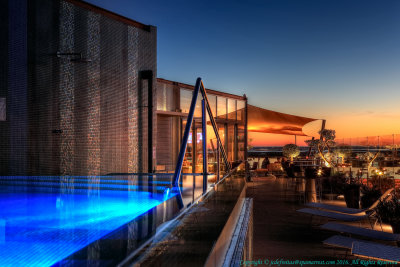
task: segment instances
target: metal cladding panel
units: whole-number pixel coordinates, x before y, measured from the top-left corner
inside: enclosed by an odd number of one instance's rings
[[[88,66],[87,73],[87,108],[86,112],[88,117],[87,122],[87,155],[86,167],[89,175],[97,175],[100,171],[100,96],[100,22],[100,15],[91,12],[88,14],[87,41],[86,50],[88,59],[89,57],[92,63]]]
[[[101,87],[100,91],[101,99],[101,129],[100,133],[101,147],[101,173],[122,172],[128,172],[127,158],[128,121],[128,102],[127,73],[128,67],[127,60],[128,56],[127,51],[128,27],[108,18],[102,17],[100,21],[100,39],[101,45],[100,56],[101,60],[100,69],[100,81]]]
[[[29,128],[28,135],[27,163],[28,167],[27,174],[59,174],[58,160],[59,160],[57,147],[59,142],[59,136],[52,134],[52,129],[58,129],[58,92],[59,60],[54,56],[59,46],[59,4],[57,1],[45,0],[28,0],[28,44],[27,48],[28,56],[28,113]]]
[[[144,157],[139,167],[139,156],[147,147],[146,139],[139,145],[139,135],[146,137],[147,110],[139,111],[139,95],[146,97],[147,92],[139,92],[148,88],[142,88],[139,78],[139,71],[152,71],[154,84],[156,73],[156,32],[154,27],[150,27],[150,31],[138,28],[96,12],[66,1],[40,0],[7,1],[12,4],[1,17],[2,21],[11,11],[15,16],[2,25],[6,29],[0,34],[9,33],[0,43],[6,46],[7,55],[1,52],[0,56],[9,60],[3,60],[0,70],[1,83],[7,85],[0,88],[0,97],[7,100],[7,120],[0,122],[1,149],[1,174],[13,175],[18,174],[41,175],[96,175],[117,172],[133,172],[146,167],[148,157]],[[20,27],[10,33],[8,22],[14,25],[26,25],[28,30]],[[18,12],[25,3],[25,12]],[[139,124],[140,115],[143,123]]]
[[[88,149],[95,149],[95,145],[92,144],[92,140],[88,130],[97,122],[90,119],[96,115],[89,111],[93,104],[99,104],[95,102],[90,102],[91,100],[95,101],[95,95],[89,94],[96,92],[99,88],[89,85],[89,76],[98,71],[96,67],[99,63],[99,59],[94,57],[98,56],[93,52],[89,58],[88,51],[88,43],[93,42],[89,45],[94,45],[99,46],[98,40],[88,38],[90,34],[91,38],[95,29],[91,29],[92,24],[94,28],[99,24],[98,22],[99,18],[90,16],[92,13],[85,10],[76,8],[74,11],[73,24],[74,45],[73,52],[82,53],[82,57],[85,60],[91,59],[91,63],[77,62],[72,62],[74,69],[74,94],[74,116],[73,121],[74,127],[74,145],[73,149],[74,153],[74,159],[73,166],[74,170],[87,170],[88,174],[92,174],[92,169],[88,170],[88,161],[99,159],[95,155],[89,160]],[[91,168],[96,169],[95,165],[91,163]]]
[[[9,29],[8,14],[8,1],[1,1],[0,4],[0,63],[0,98],[3,98],[4,103],[7,109],[8,73],[8,33]],[[7,119],[7,110],[5,110],[5,120],[0,120],[0,175],[8,172],[9,145],[9,127]]]
[[[59,94],[59,104],[60,122],[59,129],[61,129],[60,136],[60,174],[65,175],[72,175],[74,170],[75,144],[75,74],[75,63],[71,61],[72,57],[68,56],[62,56],[59,61],[60,65],[59,69],[60,73]],[[58,53],[75,53],[75,36],[74,32],[75,28],[75,14],[73,5],[66,2],[61,2],[60,9],[60,44]]]
[[[8,73],[7,84],[8,90],[7,94],[8,98],[8,111],[7,109],[9,124],[9,155],[8,168],[11,173],[18,174],[24,174],[27,170],[27,150],[28,120],[28,105],[27,74],[27,4],[26,0],[8,1],[9,20],[8,21],[8,65],[7,63]]]
[[[139,29],[132,27],[128,27],[128,84],[127,82],[128,90],[128,148],[129,146],[128,155],[128,173],[137,173],[139,168],[138,167],[138,155],[139,151],[138,138],[138,94],[138,59]]]

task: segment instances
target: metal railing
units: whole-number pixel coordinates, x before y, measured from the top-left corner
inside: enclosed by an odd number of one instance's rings
[[[189,111],[186,125],[183,137],[173,178],[173,186],[179,189],[179,180],[181,176],[183,163],[186,150],[189,138],[190,130],[192,126],[193,119],[197,100],[199,92],[201,92],[203,98],[202,103],[202,125],[203,143],[202,141],[203,149],[203,194],[206,190],[207,186],[207,177],[208,173],[207,168],[207,144],[205,136],[206,134],[206,110],[209,116],[210,121],[217,139],[217,146],[220,150],[227,170],[228,171],[232,168],[229,162],[223,145],[218,132],[218,128],[211,109],[205,88],[201,78],[197,78]],[[219,160],[218,165],[219,167]]]

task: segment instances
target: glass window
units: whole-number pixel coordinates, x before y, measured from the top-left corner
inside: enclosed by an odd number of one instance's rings
[[[223,124],[219,124],[217,125],[218,129],[219,136],[221,140],[221,142],[225,149],[226,149],[225,144],[226,146],[225,141],[225,125]]]
[[[240,121],[244,120],[245,112],[245,101],[239,100],[237,100],[237,120]]]
[[[182,167],[182,173],[192,173],[193,165],[193,136],[192,131],[190,131],[188,139],[187,147],[186,149]],[[185,120],[182,124],[182,137],[185,130],[186,125],[186,121]]]
[[[194,163],[196,165],[195,168],[196,173],[202,173],[203,171],[203,149],[202,144],[203,146],[203,141],[202,128],[200,127],[197,127],[196,134],[197,134],[196,139],[196,157]],[[202,124],[198,125],[200,126]]]
[[[226,129],[225,124],[218,124],[218,131],[222,144],[224,147],[225,152],[227,152],[226,131]],[[222,154],[221,148],[219,151],[220,157],[220,178],[221,178],[225,175],[226,171],[226,168]],[[228,159],[229,161],[229,158]]]
[[[226,119],[227,109],[227,99],[224,97],[217,96],[217,117],[221,119]]]
[[[236,100],[228,98],[228,119],[231,120],[236,120]]]
[[[244,160],[245,144],[245,132],[244,125],[239,124],[237,128],[237,137],[238,149],[238,160]]]
[[[212,173],[216,173],[217,169],[217,140],[212,126],[208,124],[207,127],[207,141],[208,161],[208,171]],[[207,115],[207,119],[209,122],[209,118]]]
[[[202,99],[203,99],[201,94],[200,91],[197,97],[196,105],[194,115],[194,117],[199,118],[203,117],[202,116]]]
[[[181,112],[185,113],[189,113],[190,106],[192,98],[192,91],[183,89],[181,89],[180,92],[180,104]]]
[[[173,105],[174,101],[173,96],[173,86],[168,84],[159,84],[157,88],[157,110],[166,111],[174,111]]]
[[[227,156],[229,161],[232,162],[234,161],[235,147],[234,125],[233,124],[229,124],[228,127],[228,131],[227,154],[228,154]]]
[[[216,101],[216,96],[214,95],[207,94],[209,95],[207,95],[211,109],[214,116],[215,118],[217,114],[216,113],[217,109],[216,104],[217,99]]]

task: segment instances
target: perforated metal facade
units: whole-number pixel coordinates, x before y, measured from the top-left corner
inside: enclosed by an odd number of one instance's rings
[[[0,175],[95,175],[120,172],[147,172],[152,165],[152,149],[156,144],[156,138],[148,131],[150,122],[155,133],[156,123],[148,117],[156,106],[155,89],[150,88],[156,76],[156,28],[138,23],[78,1],[72,0],[8,0],[1,3],[0,96],[6,103],[6,120],[0,121]],[[142,72],[147,73],[142,80],[141,76]]]

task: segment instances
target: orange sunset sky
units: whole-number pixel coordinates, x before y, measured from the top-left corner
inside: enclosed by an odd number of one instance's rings
[[[247,94],[249,104],[274,111],[318,119],[326,119],[326,129],[335,129],[338,138],[373,136],[400,133],[400,0],[363,0],[325,1],[317,0],[301,1],[297,0],[261,1],[186,1],[90,0],[90,2],[146,24],[157,25],[157,77],[190,84],[194,84],[197,77],[201,77],[206,88],[239,95]],[[249,133],[252,145],[282,145],[294,141],[294,136],[284,136]],[[320,127],[313,125],[313,129],[315,134]],[[303,137],[299,137],[297,143],[301,146]],[[306,133],[312,134],[311,130],[307,128]]]
[[[327,129],[332,129],[336,130],[336,135],[337,139],[348,138],[374,136],[382,136],[396,134],[400,134],[400,107],[390,111],[384,111],[381,109],[377,108],[377,112],[372,111],[364,112],[357,112],[345,114],[340,112],[339,114],[329,115],[325,116]],[[295,137],[290,135],[270,134],[251,132],[249,132],[249,143],[254,146],[279,146],[295,142]],[[310,136],[318,137],[317,133],[321,126],[321,120],[310,123],[303,128],[303,131]],[[301,146],[305,145],[304,140],[310,139],[310,137],[298,136],[296,137],[297,145]],[[315,116],[312,118],[320,118]]]

